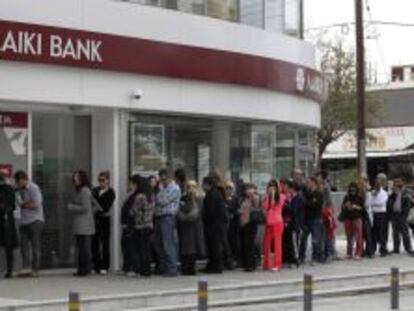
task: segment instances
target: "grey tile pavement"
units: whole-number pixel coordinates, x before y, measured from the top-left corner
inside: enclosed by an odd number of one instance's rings
[[[65,299],[71,290],[80,292],[82,297],[94,297],[110,295],[130,294],[195,288],[198,280],[203,279],[208,280],[210,286],[217,286],[256,283],[272,281],[297,280],[302,279],[304,273],[311,273],[316,276],[331,276],[369,273],[374,272],[387,272],[393,265],[402,269],[414,269],[414,258],[404,254],[381,258],[369,259],[358,261],[337,261],[327,265],[305,266],[298,269],[284,269],[277,273],[260,271],[253,273],[246,273],[239,271],[227,272],[221,275],[201,275],[193,277],[183,277],[171,278],[153,277],[149,279],[129,278],[119,275],[95,276],[79,279],[71,276],[71,271],[43,272],[40,278],[34,279],[30,278],[26,279],[0,280],[0,306],[1,299],[5,300],[35,301],[53,299]]]

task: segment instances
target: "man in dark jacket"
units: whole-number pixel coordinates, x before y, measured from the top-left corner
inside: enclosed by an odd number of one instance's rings
[[[393,232],[393,239],[394,247],[393,252],[398,254],[400,252],[401,236],[402,238],[404,247],[407,253],[412,254],[412,246],[409,234],[408,226],[407,221],[408,214],[411,207],[411,202],[409,198],[403,194],[403,183],[401,179],[398,178],[394,180],[393,190],[388,200],[387,206],[387,210],[389,213],[391,219]]]
[[[304,194],[305,200],[304,225],[301,241],[299,258],[301,263],[305,262],[307,243],[310,234],[312,237],[312,265],[316,262],[320,262],[323,260],[322,253],[322,249],[323,243],[322,238],[322,210],[324,201],[322,192],[319,189],[317,178],[313,177],[308,180],[307,189]]]
[[[208,260],[207,265],[203,272],[210,273],[222,273],[223,267],[223,241],[225,237],[222,229],[224,228],[227,222],[227,218],[226,211],[224,193],[221,193],[214,179],[210,177],[206,177],[203,181],[203,187],[206,193],[203,205],[203,219]]]
[[[7,266],[7,270],[5,278],[12,278],[14,260],[13,255],[14,248],[16,248],[18,244],[15,223],[14,219],[15,199],[15,194],[13,188],[6,183],[6,179],[4,175],[0,172],[0,247],[3,247],[5,250]]]
[[[290,202],[284,207],[283,212],[283,217],[285,225],[283,236],[283,252],[284,262],[291,264],[299,265],[298,251],[299,239],[303,226],[303,219],[305,204],[305,202],[301,193],[301,186],[297,183],[293,181],[289,180],[287,183],[287,190],[290,195]]]

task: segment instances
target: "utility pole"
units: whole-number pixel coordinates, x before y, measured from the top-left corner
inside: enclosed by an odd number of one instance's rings
[[[363,10],[363,0],[355,0],[356,24],[356,50],[357,82],[357,137],[358,159],[358,172],[360,177],[366,177],[367,175],[366,143],[366,120],[365,97],[365,62],[364,39]]]
[[[303,40],[304,38],[304,0],[299,0],[299,39]]]

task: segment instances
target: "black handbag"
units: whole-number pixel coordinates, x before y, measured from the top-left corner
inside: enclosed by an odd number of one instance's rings
[[[266,216],[262,208],[258,207],[254,207],[256,208],[252,208],[250,212],[250,222],[259,225],[265,224],[266,220]]]

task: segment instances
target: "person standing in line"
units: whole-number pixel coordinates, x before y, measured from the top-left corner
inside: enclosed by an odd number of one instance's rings
[[[41,240],[42,232],[45,220],[43,206],[43,197],[40,188],[34,183],[28,180],[28,175],[23,171],[17,171],[14,175],[15,184],[17,189],[17,201],[21,211],[20,233],[22,260],[22,269],[19,274],[19,276],[24,277],[29,276],[38,277],[41,263]]]
[[[388,194],[382,186],[381,179],[377,178],[375,183],[375,187],[371,193],[369,203],[369,208],[373,213],[373,253],[375,254],[379,247],[380,255],[383,257],[388,255],[387,246],[387,228],[388,224],[387,213],[387,208]]]
[[[413,254],[412,245],[407,222],[408,215],[411,208],[411,202],[408,196],[404,195],[403,186],[404,186],[403,182],[399,177],[394,180],[392,193],[388,200],[388,209],[390,212],[392,222],[393,238],[393,242],[394,246],[393,253],[398,255],[400,252],[401,238],[402,237],[404,248],[407,253],[411,255]]]
[[[285,223],[285,227],[283,237],[285,247],[283,248],[286,253],[284,256],[285,260],[289,265],[294,264],[297,268],[299,265],[299,239],[303,225],[304,221],[303,219],[305,204],[300,185],[293,181],[288,181],[287,186],[287,190],[289,194],[290,198],[288,203],[285,207],[283,212],[283,216]]]
[[[393,185],[393,181],[388,179],[388,176],[384,173],[380,173],[376,176],[382,188],[387,193],[388,197],[392,194]],[[390,229],[392,225],[392,210],[387,209],[389,206],[387,205],[386,217],[385,226],[385,231],[384,235],[386,240],[385,242],[386,248],[386,255],[390,254],[389,250],[388,249],[388,242],[390,238]]]
[[[135,229],[135,218],[131,212],[136,200],[139,191],[139,187],[141,183],[141,176],[137,174],[134,175],[129,178],[129,192],[125,200],[122,205],[121,210],[121,223],[122,229],[121,244],[123,260],[123,265],[122,270],[125,275],[131,277],[138,275],[140,271],[139,269],[138,246],[135,239],[136,238]]]
[[[15,193],[12,187],[6,183],[6,178],[0,171],[0,247],[4,248],[6,257],[6,271],[5,278],[13,278],[14,253],[14,249],[18,246],[17,235],[14,216],[15,204]]]
[[[239,266],[240,262],[240,256],[239,223],[239,213],[240,205],[239,198],[235,194],[235,186],[231,181],[227,181],[225,189],[226,193],[226,207],[228,215],[229,222],[228,233],[227,237],[230,245],[231,253],[233,256],[233,262],[235,261]]]
[[[364,199],[360,194],[357,183],[350,183],[348,187],[348,192],[343,201],[341,214],[343,214],[344,224],[346,234],[347,238],[347,258],[357,260],[361,259],[363,250],[363,238],[362,221],[364,205],[365,204]],[[354,253],[354,243],[356,243],[356,248]]]
[[[373,248],[372,233],[373,215],[372,211],[370,207],[370,199],[371,195],[369,189],[369,181],[365,178],[361,178],[358,183],[358,189],[359,195],[363,198],[364,202],[362,214],[363,230],[363,242],[365,246],[363,254],[364,257],[373,258],[374,252]]]
[[[319,171],[316,175],[320,189],[323,195],[323,204],[322,217],[323,221],[322,232],[322,261],[324,262],[331,261],[336,255],[336,240],[335,233],[336,225],[335,220],[333,216],[333,205],[331,191],[331,187],[328,181],[328,171]]]
[[[223,270],[223,247],[224,235],[223,228],[226,223],[226,211],[224,195],[223,195],[218,187],[218,179],[211,177],[205,177],[203,180],[203,189],[206,194],[203,203],[202,215],[204,228],[204,232],[207,254],[207,265],[201,272],[213,274],[215,273],[220,274]]]
[[[181,273],[184,275],[195,275],[196,273],[195,265],[197,257],[205,255],[204,241],[202,233],[201,212],[201,206],[204,195],[198,184],[194,181],[189,181],[186,187],[184,196],[177,215],[177,225],[179,241],[179,248],[181,267]]]
[[[134,246],[137,250],[138,267],[139,273],[142,277],[151,277],[151,235],[153,230],[154,220],[153,220],[155,205],[154,197],[152,196],[146,179],[142,177],[138,179],[138,183],[136,186],[136,194],[134,202],[130,210],[130,215],[133,219],[134,230],[133,235]]]
[[[262,207],[266,215],[265,230],[263,242],[264,257],[263,264],[263,269],[266,270],[279,271],[282,267],[282,242],[284,227],[284,222],[282,216],[282,211],[286,203],[286,196],[280,192],[280,184],[275,180],[271,180],[268,184],[265,197],[263,201]],[[273,243],[274,259],[272,264],[270,261],[270,257],[272,242]]]
[[[244,185],[243,196],[241,207],[239,211],[240,216],[239,220],[240,226],[240,236],[241,258],[242,268],[247,272],[254,272],[257,268],[257,261],[255,251],[255,240],[257,232],[258,226],[256,222],[251,219],[252,212],[261,208],[258,196],[256,192],[256,188],[254,184],[248,183]]]
[[[92,237],[95,233],[94,212],[100,211],[100,209],[92,195],[90,188],[90,182],[89,177],[85,171],[76,171],[73,176],[73,183],[75,191],[71,200],[67,207],[72,216],[72,233],[75,237],[78,256],[77,267],[77,271],[73,276],[82,277],[88,276],[92,270],[92,264],[91,243]]]
[[[323,195],[319,188],[318,182],[315,177],[311,177],[308,181],[307,189],[305,193],[305,200],[304,223],[304,230],[301,239],[299,259],[301,263],[305,262],[307,243],[309,236],[312,235],[312,265],[323,260],[322,253],[323,249],[322,248],[322,217],[323,199]]]
[[[181,191],[179,187],[169,174],[167,169],[161,169],[159,175],[160,187],[156,197],[155,222],[155,228],[157,243],[157,247],[159,254],[160,273],[164,276],[177,276],[177,242],[175,237],[176,221],[176,215],[179,209],[181,197]]]
[[[115,192],[110,186],[110,172],[106,171],[99,173],[98,182],[99,186],[93,189],[92,193],[95,199],[102,209],[101,211],[96,212],[94,216],[95,220],[95,234],[92,239],[92,250],[94,269],[97,274],[106,275],[110,267],[110,247],[111,225],[111,211],[116,197]]]

